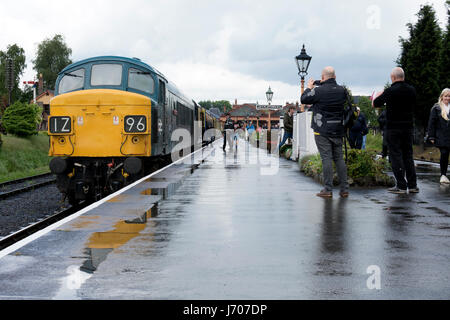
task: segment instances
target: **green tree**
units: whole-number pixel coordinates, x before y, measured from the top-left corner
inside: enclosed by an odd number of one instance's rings
[[[42,109],[37,105],[24,103],[17,101],[7,108],[4,113],[2,118],[2,122],[8,134],[12,134],[21,137],[25,137],[37,134],[37,127],[41,120]]]
[[[450,87],[450,0],[447,0],[446,4],[447,8],[447,24],[443,39],[441,55],[440,68],[440,79],[441,89]]]
[[[417,14],[418,20],[415,25],[407,24],[409,31],[409,39],[400,38],[401,53],[397,61],[398,65],[404,69],[405,73],[406,81],[415,87],[417,91],[417,102],[415,110],[416,138],[416,143],[423,141],[424,131],[427,125],[430,111],[436,100],[440,92],[439,74],[440,72],[440,59],[442,40],[442,33],[437,20],[434,8],[430,5],[423,5]]]
[[[208,100],[206,101],[202,101],[198,102],[199,105],[206,109],[209,109],[213,107],[212,101]]]
[[[232,107],[229,101],[225,100],[215,101],[206,100],[208,101],[200,101],[198,104],[202,106],[203,108],[208,109],[213,108],[217,108],[222,111],[224,111],[224,106],[228,112],[232,110]]]
[[[14,101],[20,99],[22,95],[22,92],[19,85],[20,78],[23,74],[24,69],[27,67],[26,62],[25,52],[23,48],[19,47],[18,44],[8,45],[6,51],[0,51],[0,96],[7,96],[8,92],[6,85],[6,63],[7,59],[13,59],[14,63],[14,84],[12,92],[11,101]]]
[[[34,70],[36,70],[39,78],[39,74],[42,74],[45,85],[47,89],[54,89],[57,76],[60,71],[72,62],[70,58],[72,51],[66,44],[62,35],[56,35],[51,39],[46,39],[38,45],[38,48],[35,61],[33,59],[34,66]]]

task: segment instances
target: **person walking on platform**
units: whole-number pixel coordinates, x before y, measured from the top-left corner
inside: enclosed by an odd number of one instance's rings
[[[413,120],[413,112],[416,102],[417,97],[415,88],[405,82],[405,76],[402,68],[397,67],[392,70],[391,74],[392,86],[380,93],[374,100],[374,107],[379,108],[386,104],[386,117],[387,139],[389,154],[393,172],[397,183],[395,187],[388,189],[389,192],[397,194],[405,194],[409,188],[409,193],[418,193],[416,170],[413,158],[413,131],[414,127]]]
[[[428,129],[428,140],[439,149],[441,154],[440,161],[441,176],[440,183],[443,184],[450,184],[450,181],[447,176],[447,172],[449,160],[450,148],[450,89],[446,87],[442,92],[437,103],[433,107],[430,114]]]
[[[253,122],[250,122],[247,126],[247,132],[248,136],[247,137],[247,141],[251,141],[250,140],[252,136],[255,131],[255,126],[254,128]]]
[[[312,124],[312,128],[314,131],[316,144],[322,160],[323,170],[323,175],[325,187],[317,196],[325,198],[332,198],[333,182],[333,160],[336,166],[338,175],[340,182],[340,196],[346,199],[349,195],[349,187],[347,179],[347,168],[343,158],[343,148],[344,126],[343,122],[344,116],[344,105],[346,104],[348,95],[346,89],[336,83],[336,77],[334,67],[326,67],[322,72],[322,79],[319,86],[315,87],[313,78],[309,80],[307,88],[301,98],[302,104],[312,104],[313,115]]]
[[[231,116],[228,112],[227,117],[227,118],[224,125],[224,136],[223,151],[225,151],[227,142],[228,141],[229,148],[232,148],[233,143],[234,127],[234,122],[231,118]]]
[[[279,146],[279,150],[280,150],[287,140],[293,138],[293,115],[296,109],[296,107],[292,106],[290,106],[288,110],[284,115],[283,122],[284,131],[284,135],[282,140]]]

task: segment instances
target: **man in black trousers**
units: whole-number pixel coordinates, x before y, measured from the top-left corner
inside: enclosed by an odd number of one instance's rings
[[[227,118],[224,125],[224,136],[223,151],[225,151],[227,142],[228,140],[229,147],[231,150],[233,143],[234,126],[235,122],[231,119],[231,116],[228,112],[227,117]]]
[[[374,107],[379,108],[386,103],[386,125],[387,141],[392,168],[397,184],[395,187],[388,190],[389,192],[399,194],[405,194],[409,188],[409,193],[418,193],[417,180],[416,172],[413,157],[413,131],[414,127],[413,120],[413,113],[416,102],[416,92],[415,88],[405,82],[405,76],[402,68],[397,67],[392,70],[391,74],[392,86],[380,94],[374,101]]]
[[[337,172],[340,182],[340,196],[343,198],[349,198],[349,186],[347,176],[347,169],[343,156],[343,138],[345,134],[345,130],[343,122],[344,116],[344,106],[347,101],[347,93],[345,88],[337,84],[335,70],[330,66],[323,69],[321,77],[320,85],[315,86],[316,82],[312,79],[309,80],[307,88],[301,98],[302,103],[312,105],[313,117],[311,126],[314,131],[315,141],[322,160],[324,183],[325,188],[317,194],[318,197],[329,198],[333,198],[333,162],[335,163]]]

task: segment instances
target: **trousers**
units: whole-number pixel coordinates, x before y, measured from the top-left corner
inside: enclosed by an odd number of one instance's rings
[[[444,175],[444,177],[447,173],[448,166],[449,162],[449,159],[450,149],[445,147],[439,147],[441,156],[440,159],[441,176]]]
[[[347,177],[347,168],[345,162],[343,158],[343,138],[339,138],[325,137],[320,135],[316,135],[315,138],[316,144],[320,154],[322,160],[324,183],[326,191],[332,191],[333,187],[333,161],[335,163],[340,184],[340,188],[341,192],[348,192],[349,187]]]
[[[394,175],[397,182],[397,187],[403,190],[417,188],[417,179],[414,161],[413,158],[413,130],[387,129],[387,142],[389,151],[389,155]]]

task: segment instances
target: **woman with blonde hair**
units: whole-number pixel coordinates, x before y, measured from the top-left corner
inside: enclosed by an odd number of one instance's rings
[[[437,103],[433,107],[430,114],[428,129],[428,140],[438,148],[440,149],[441,157],[440,161],[441,175],[440,184],[450,184],[450,181],[446,175],[449,161],[450,147],[450,120],[449,122],[450,114],[450,89],[446,87],[442,92]]]

